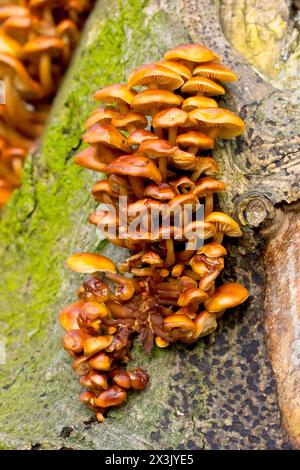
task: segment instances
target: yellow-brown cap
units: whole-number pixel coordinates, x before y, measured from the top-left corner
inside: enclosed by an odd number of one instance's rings
[[[227,67],[222,64],[214,62],[208,62],[198,65],[193,71],[193,75],[199,75],[215,80],[215,79],[224,82],[234,82],[237,78],[236,74]]]
[[[211,128],[216,128],[216,137],[225,139],[235,137],[243,133],[245,129],[245,124],[242,119],[227,109],[223,108],[206,108],[201,109],[195,109],[190,112],[191,118],[197,120],[200,126],[205,127]]]
[[[204,220],[212,224],[216,227],[217,232],[221,232],[230,237],[242,237],[243,233],[238,223],[232,218],[227,214],[220,212],[211,212]]]
[[[68,257],[67,262],[67,266],[73,271],[80,273],[109,272],[116,273],[116,267],[114,263],[108,258],[102,255],[91,253],[77,253]]]
[[[157,88],[170,90],[174,90],[178,88],[183,85],[184,81],[178,73],[171,70],[159,64],[145,64],[138,68],[133,70],[130,75],[128,79],[128,84],[129,88],[137,86],[149,86],[153,85]]]
[[[159,108],[163,108],[175,106],[178,106],[182,103],[183,99],[181,96],[175,94],[167,90],[156,89],[152,90],[146,90],[141,92],[134,96],[131,103],[132,108],[138,111],[148,112],[152,109]]]
[[[159,171],[154,162],[150,159],[142,155],[138,154],[133,154],[129,155],[124,155],[117,158],[112,162],[108,166],[106,170],[108,174],[113,174],[134,176],[151,179],[158,183],[162,182],[161,181],[161,175]]]
[[[128,89],[127,85],[121,84],[115,84],[106,87],[96,92],[93,99],[106,103],[115,103],[120,104],[124,103],[128,105],[131,105],[132,100],[136,93],[136,92]]]
[[[206,300],[205,305],[205,309],[210,312],[215,313],[237,306],[244,302],[248,298],[249,294],[247,289],[241,285],[237,283],[227,283],[229,284],[224,284],[217,288],[214,293],[210,298]]]
[[[199,44],[187,44],[185,45],[180,45],[169,51],[165,53],[164,58],[166,60],[176,60],[174,61],[182,60],[199,63],[204,62],[210,61],[214,59],[214,54],[211,50],[206,47]]]
[[[210,96],[222,95],[225,94],[225,90],[222,86],[211,80],[205,77],[195,76],[190,79],[180,88],[183,93],[195,94],[200,93]]]
[[[218,107],[218,103],[212,98],[211,98],[204,96],[192,96],[187,98],[186,98],[182,104],[182,109],[187,112],[194,110],[192,109],[201,108],[208,108],[213,107],[211,108],[216,108]]]

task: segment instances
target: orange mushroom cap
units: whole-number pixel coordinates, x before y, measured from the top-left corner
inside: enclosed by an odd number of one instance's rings
[[[153,89],[155,90],[146,90],[136,94],[132,100],[131,105],[133,109],[140,111],[146,112],[156,107],[161,108],[167,107],[178,106],[182,103],[183,99],[182,97],[171,92],[167,90]]]
[[[93,99],[106,103],[118,103],[116,104],[125,103],[130,105],[136,93],[137,92],[131,91],[128,89],[127,85],[121,84],[115,84],[106,87],[96,92]]]
[[[138,129],[130,133],[130,134],[127,139],[128,144],[131,145],[137,145],[141,144],[144,140],[158,139],[158,136],[151,132],[143,129]]]
[[[113,118],[111,123],[114,127],[126,130],[127,126],[132,125],[136,127],[137,128],[143,128],[147,127],[148,123],[146,118],[141,114],[136,112],[131,112],[125,115],[120,115]]]
[[[154,162],[150,159],[142,155],[138,154],[133,154],[129,155],[124,155],[117,158],[107,166],[107,174],[113,173],[121,175],[139,176],[139,177],[152,179],[157,183],[161,183],[161,175],[159,171]]]
[[[214,224],[218,232],[221,232],[230,237],[242,237],[243,233],[238,223],[227,214],[220,212],[211,212],[205,219],[205,221],[211,223],[209,224]]]
[[[226,248],[220,244],[215,242],[211,242],[211,243],[206,244],[198,250],[197,249],[197,254],[205,254],[207,257],[212,258],[216,258],[226,256],[227,252]]]
[[[162,60],[160,61],[155,64],[161,65],[166,68],[175,72],[179,75],[182,76],[185,81],[191,78],[192,74],[188,67],[177,61],[166,60]]]
[[[176,139],[176,143],[181,146],[184,147],[194,147],[206,149],[212,149],[214,146],[214,140],[205,134],[195,131],[189,131],[189,132],[178,135]]]
[[[86,132],[83,136],[83,140],[88,143],[92,145],[101,143],[112,148],[119,149],[126,152],[130,151],[130,147],[127,143],[127,139],[115,127],[109,124],[100,124],[96,123],[89,129]]]
[[[176,150],[178,149],[177,147],[170,144],[167,140],[161,139],[152,139],[150,140],[146,140],[141,143],[138,148],[138,152],[141,154],[144,154],[150,158],[156,158],[164,156],[169,156],[173,155]]]
[[[178,88],[183,85],[184,81],[181,76],[177,73],[173,71],[158,64],[145,64],[138,68],[133,70],[130,75],[128,79],[128,84],[129,88],[137,86],[151,86],[153,83],[157,88],[170,90],[174,90]]]
[[[214,178],[208,177],[204,177],[197,181],[195,188],[191,191],[196,196],[200,198],[205,197],[209,194],[217,192],[223,191],[227,188],[226,187],[225,183]]]
[[[205,301],[205,309],[210,312],[215,313],[237,306],[244,302],[248,298],[249,294],[248,290],[240,284],[236,283],[227,283],[229,284],[224,284],[217,288],[214,293],[210,298]]]
[[[47,53],[53,55],[59,55],[62,50],[63,50],[64,46],[64,42],[60,39],[55,37],[47,36],[37,36],[26,43],[22,48],[21,52],[23,56],[28,57],[33,57],[38,56],[46,52]]]
[[[166,183],[162,183],[158,185],[154,183],[150,183],[145,189],[144,191],[144,195],[152,198],[164,201],[165,200],[169,200],[173,199],[176,195],[177,194],[174,189],[170,185]]]
[[[161,111],[155,114],[152,121],[152,126],[155,128],[167,128],[184,125],[187,121],[189,117],[188,113],[187,113],[179,108],[173,107]]]
[[[85,273],[106,272],[106,271],[114,273],[116,272],[116,267],[114,263],[109,259],[105,256],[92,253],[77,253],[68,257],[67,261],[67,265],[72,271],[80,273]]]
[[[87,147],[87,148],[78,153],[75,157],[74,162],[78,165],[83,167],[94,171],[105,172],[107,167],[107,165],[102,162],[97,154],[97,150],[95,148],[91,147]]]
[[[193,96],[186,98],[182,104],[182,109],[187,112],[194,110],[192,109],[201,108],[208,108],[213,107],[211,108],[216,108],[218,107],[218,103],[213,99],[205,96]]]
[[[193,71],[193,75],[200,75],[209,78],[213,80],[216,79],[223,82],[234,82],[237,78],[236,74],[228,68],[222,64],[213,62],[208,62],[198,65]]]
[[[218,129],[218,137],[225,139],[235,137],[243,133],[245,129],[245,124],[242,119],[227,109],[223,108],[206,108],[201,109],[195,109],[190,112],[191,118],[197,120],[200,126],[205,127],[212,127]]]
[[[205,94],[209,96],[221,95],[225,94],[225,89],[220,85],[209,79],[205,77],[199,76],[195,76],[190,79],[180,88],[183,93],[195,94],[199,92]]]
[[[213,60],[215,58],[214,54],[211,50],[206,47],[199,44],[188,44],[184,45],[180,45],[164,54],[164,60],[184,60],[192,62],[205,62]]]
[[[94,110],[85,123],[85,129],[88,129],[97,123],[106,124],[110,124],[113,118],[115,118],[119,116],[119,112],[114,109],[101,106]]]

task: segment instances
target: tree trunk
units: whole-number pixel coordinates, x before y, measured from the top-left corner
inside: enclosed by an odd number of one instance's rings
[[[287,0],[268,0],[257,6],[256,0],[182,0],[116,1],[107,2],[99,1],[87,24],[80,45],[53,107],[47,129],[37,150],[27,159],[23,185],[6,208],[0,227],[0,254],[2,273],[0,288],[1,341],[6,344],[6,363],[0,366],[1,405],[0,418],[0,446],[4,448],[143,449],[187,448],[192,449],[284,449],[291,445],[281,424],[276,385],[268,357],[264,335],[264,321],[274,314],[269,304],[281,302],[281,295],[274,296],[277,291],[276,276],[281,262],[273,263],[277,272],[271,276],[270,262],[274,248],[269,241],[265,269],[261,253],[268,224],[276,231],[288,217],[291,226],[295,222],[290,208],[287,216],[283,204],[292,203],[299,198],[299,72],[299,38]],[[200,42],[214,49],[238,74],[241,80],[227,88],[226,105],[240,113],[247,123],[247,134],[233,142],[221,142],[213,152],[220,166],[220,176],[230,189],[220,200],[221,208],[236,216],[244,226],[245,234],[242,242],[230,245],[224,277],[230,280],[239,280],[250,288],[251,295],[246,305],[225,315],[216,333],[189,347],[179,345],[167,350],[156,350],[149,356],[136,344],[132,362],[148,369],[151,375],[151,385],[145,392],[131,396],[125,405],[110,412],[104,424],[96,424],[92,413],[78,401],[80,386],[70,367],[70,360],[61,347],[62,332],[57,320],[59,310],[74,299],[81,278],[64,269],[66,256],[77,251],[97,251],[100,247],[96,232],[86,221],[94,206],[89,189],[97,176],[74,165],[72,156],[79,150],[84,122],[93,107],[92,94],[103,85],[125,81],[127,73],[134,67],[160,58],[166,50],[179,43]],[[285,425],[294,443],[299,445],[299,376],[280,375],[280,355],[286,352],[284,342],[278,344],[275,355],[276,335],[269,334],[269,347],[276,376]],[[126,257],[125,251],[106,245],[104,252],[116,260]],[[268,299],[265,314],[262,306],[266,271]],[[294,397],[285,395],[285,380],[292,385]],[[277,314],[274,328],[281,328]],[[265,234],[257,232],[261,225]]]

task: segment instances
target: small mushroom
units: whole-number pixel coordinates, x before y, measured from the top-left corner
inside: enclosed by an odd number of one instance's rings
[[[107,335],[105,336],[92,336],[87,338],[84,342],[83,348],[85,357],[89,357],[105,349],[110,346],[111,342],[112,344],[113,336],[111,335]]]
[[[116,84],[104,88],[96,92],[94,96],[94,100],[100,101],[104,103],[108,103],[112,104],[116,103],[118,107],[121,114],[127,114],[129,111],[131,104],[132,106],[132,101],[136,93],[128,89],[127,85],[121,84]]]
[[[214,146],[214,140],[205,134],[195,131],[189,131],[189,132],[178,135],[176,139],[176,144],[185,148],[187,148],[187,151],[196,155],[199,149],[212,149]]]
[[[229,139],[237,136],[243,133],[245,129],[245,123],[236,115],[230,111],[226,109],[222,108],[204,108],[202,109],[195,109],[189,113],[192,119],[194,119],[198,122],[202,129],[207,130],[209,136],[213,138]]]
[[[100,106],[92,112],[92,113],[85,123],[85,128],[86,130],[90,128],[95,124],[110,124],[112,120],[113,119],[119,116],[119,112],[112,108],[101,106]]]
[[[194,302],[198,304],[202,303],[208,298],[208,294],[203,290],[198,288],[190,288],[183,291],[178,299],[177,304],[181,307],[186,307],[190,304]]]
[[[114,263],[109,259],[105,256],[92,253],[77,253],[68,257],[67,262],[67,266],[73,271],[80,273],[86,273],[107,272],[116,273],[116,267]]]
[[[71,330],[67,332],[63,339],[63,346],[65,350],[70,351],[77,354],[82,352],[84,347],[84,343],[89,336],[87,333],[80,329],[74,329],[76,330]]]
[[[147,131],[143,129],[138,129],[129,134],[127,141],[130,146],[139,145],[146,140],[157,139],[158,139],[158,136],[149,131]]]
[[[93,369],[105,371],[109,370],[111,366],[111,361],[112,363],[111,357],[107,354],[103,352],[98,352],[98,353],[88,359],[88,363]]]
[[[199,44],[186,44],[184,45],[180,45],[164,54],[164,60],[181,61],[185,65],[192,71],[194,68],[195,64],[205,62],[211,61],[215,59],[215,54],[211,50],[206,47]]]
[[[97,396],[94,402],[97,407],[105,408],[110,407],[117,406],[123,403],[126,399],[126,390],[118,385],[114,385],[109,388],[101,393]]]
[[[189,112],[197,108],[210,108],[210,107],[214,108],[218,108],[218,104],[214,99],[204,96],[193,96],[186,98],[182,104],[182,109],[187,112]]]
[[[159,113],[155,114],[152,121],[152,125],[155,129],[157,128],[164,129],[164,128],[168,129],[168,140],[171,145],[176,145],[177,130],[178,126],[183,126],[187,121],[189,117],[188,113],[176,107],[172,107],[165,110],[160,111]]]
[[[74,162],[78,165],[91,170],[101,172],[105,172],[107,168],[107,165],[101,161],[101,160],[97,152],[97,149],[92,147],[87,147],[87,148],[78,153],[75,157]]]
[[[191,78],[192,74],[189,68],[177,61],[166,60],[162,60],[156,63],[156,64],[175,72],[182,77],[185,81]]]
[[[222,95],[225,94],[225,89],[220,85],[209,79],[205,77],[195,76],[190,79],[182,86],[181,90],[183,93],[187,93],[192,95],[195,94],[199,96],[205,95],[210,96]],[[216,109],[214,108],[207,108],[210,109]],[[190,116],[193,117],[193,115]]]
[[[249,294],[248,290],[240,284],[236,283],[228,283],[222,285],[215,290],[214,294],[205,301],[205,309],[209,312],[217,314],[218,312],[222,312],[229,308],[236,307],[242,303],[248,298]]]
[[[132,108],[137,111],[143,112],[152,116],[156,113],[158,109],[172,107],[181,105],[183,98],[180,96],[175,94],[170,91],[166,90],[156,89],[153,90],[149,89],[141,92],[135,95],[131,103]]]
[[[207,62],[197,66],[193,71],[193,75],[200,75],[207,78],[224,82],[234,82],[237,78],[236,74],[228,68],[222,64],[214,62]]]
[[[146,196],[162,201],[167,201],[173,199],[176,195],[176,193],[172,186],[167,183],[162,183],[158,185],[154,183],[150,183],[149,185],[145,187],[144,194]]]
[[[100,124],[96,123],[90,128],[86,132],[83,136],[84,141],[91,145],[96,145],[103,144],[101,148],[101,152],[105,151],[104,150],[103,146],[107,146],[113,148],[121,150],[125,152],[130,151],[130,147],[127,143],[126,138],[116,128],[109,124]]]
[[[212,313],[205,311],[200,312],[197,316],[194,321],[195,329],[194,334],[192,339],[195,340],[201,337],[206,336],[212,333],[217,327],[216,315]]]
[[[140,179],[141,178],[146,178],[154,180],[158,185],[161,181],[161,175],[159,171],[154,162],[150,159],[142,155],[138,154],[133,154],[131,155],[124,155],[117,158],[111,163],[108,166],[106,172],[110,174],[126,175],[129,176],[129,179],[135,193],[138,198],[143,197],[144,191],[144,187]]]
[[[29,59],[38,61],[39,75],[39,79],[46,95],[51,94],[55,88],[55,81],[53,76],[52,57],[61,55],[64,48],[64,42],[59,38],[44,36],[39,36],[28,41],[22,48],[22,55]]]
[[[127,114],[122,114],[112,119],[112,125],[117,128],[128,131],[129,133],[133,132],[138,128],[142,128],[142,129],[146,128],[148,124],[147,120],[142,114],[135,112],[131,112]]]
[[[223,239],[223,236],[226,235],[230,237],[241,237],[243,234],[241,229],[238,223],[228,215],[224,213],[220,212],[211,212],[204,220],[212,225],[213,223],[216,228],[216,233],[214,237],[214,241],[221,244]]]
[[[152,139],[150,140],[146,140],[141,143],[138,148],[138,152],[145,155],[150,158],[159,159],[159,170],[163,181],[165,181],[167,174],[167,158],[175,153],[178,148],[166,140],[162,139]]]
[[[159,64],[145,64],[138,68],[133,70],[130,75],[128,79],[128,84],[129,88],[137,86],[145,86],[151,89],[161,89],[174,90],[181,87],[184,82],[182,78],[178,73],[167,68]]]
[[[206,175],[211,176],[215,175],[218,171],[218,167],[217,163],[214,158],[210,157],[197,157],[194,164],[195,170],[191,176],[191,180],[195,182],[196,182],[203,172]]]
[[[195,187],[192,191],[192,194],[199,198],[205,198],[205,217],[210,214],[213,210],[213,194],[217,192],[223,191],[227,188],[224,183],[216,179],[209,177],[204,177],[196,183]]]

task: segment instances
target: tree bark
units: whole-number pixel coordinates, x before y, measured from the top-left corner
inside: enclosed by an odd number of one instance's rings
[[[148,0],[113,0],[109,3],[99,1],[87,24],[80,45],[53,107],[47,129],[37,150],[27,159],[23,185],[6,208],[0,228],[0,256],[2,272],[0,291],[1,338],[6,345],[6,363],[0,366],[1,405],[0,418],[0,445],[4,448],[145,449],[185,448],[194,449],[284,449],[291,445],[281,425],[276,386],[266,348],[264,325],[272,313],[269,306],[275,299],[276,286],[269,270],[273,247],[268,243],[266,269],[261,254],[265,238],[258,230],[273,225],[278,231],[287,216],[292,226],[296,220],[282,206],[280,223],[274,225],[280,205],[294,203],[299,197],[299,72],[299,39],[288,0],[268,0],[262,5],[254,0]],[[66,256],[76,251],[97,251],[101,248],[95,231],[86,221],[94,206],[89,195],[91,184],[98,177],[73,165],[73,157],[80,147],[83,124],[93,107],[92,96],[97,89],[108,84],[125,81],[127,73],[134,67],[160,58],[166,50],[179,43],[200,42],[214,49],[240,76],[238,83],[228,86],[225,105],[240,113],[247,123],[247,134],[233,142],[219,143],[213,154],[220,166],[220,176],[229,189],[220,200],[221,208],[236,216],[244,226],[245,235],[242,242],[230,245],[224,277],[229,280],[238,280],[250,287],[251,295],[246,305],[225,315],[217,332],[192,347],[177,346],[168,350],[156,350],[149,356],[136,344],[132,362],[148,369],[151,375],[151,383],[147,391],[130,397],[125,405],[111,412],[103,425],[94,422],[91,412],[78,402],[80,386],[70,367],[70,360],[60,347],[62,333],[57,320],[58,310],[73,300],[81,278],[69,273],[64,266]],[[283,345],[273,354],[276,337],[269,334],[269,347],[276,376],[285,425],[294,444],[299,445],[299,413],[291,424],[290,414],[296,400],[284,394],[284,380],[278,371],[278,357],[285,352]],[[103,252],[117,261],[126,256],[126,252],[107,245]],[[263,306],[266,271],[268,286],[268,303],[264,314]],[[299,394],[299,381],[295,380],[293,392]]]

